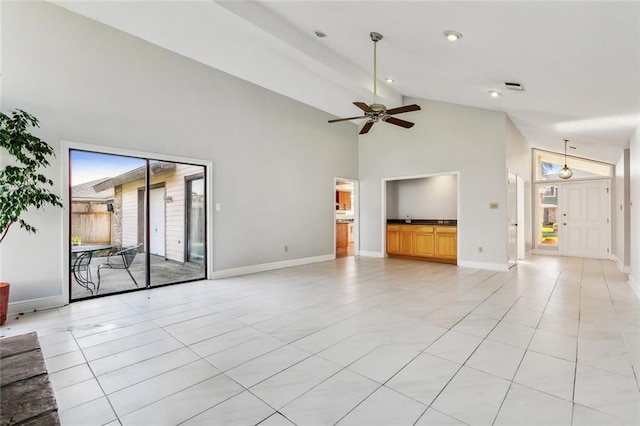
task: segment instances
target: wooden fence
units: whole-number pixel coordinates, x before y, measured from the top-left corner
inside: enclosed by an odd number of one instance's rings
[[[81,240],[83,244],[111,244],[111,212],[73,212],[71,220],[71,237],[80,236]]]

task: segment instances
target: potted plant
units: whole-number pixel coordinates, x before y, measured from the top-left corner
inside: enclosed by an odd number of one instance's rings
[[[47,188],[53,185],[53,181],[41,174],[40,169],[49,166],[48,156],[55,156],[53,148],[37,137],[29,133],[29,127],[39,127],[38,120],[32,115],[20,109],[12,110],[9,115],[0,112],[0,146],[2,151],[7,152],[14,161],[0,168],[0,243],[3,241],[12,225],[17,224],[28,232],[35,233],[37,229],[23,220],[22,215],[32,208],[40,209],[47,205],[62,207],[61,198]],[[0,283],[0,325],[4,324],[8,308],[9,290],[9,283]]]

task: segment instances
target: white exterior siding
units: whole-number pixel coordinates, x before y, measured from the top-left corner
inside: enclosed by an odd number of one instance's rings
[[[185,178],[204,173],[204,167],[182,164],[177,164],[174,171],[151,175],[150,186],[164,184],[166,198],[171,197],[171,201],[165,203],[165,257],[170,260],[185,262],[185,211],[186,207],[185,198]],[[138,245],[138,189],[144,186],[144,179],[134,181],[123,184],[122,216],[122,238],[123,246]]]
[[[144,185],[144,180],[137,180],[139,181],[130,182],[123,185],[122,196],[122,246],[126,247],[138,244],[137,238],[138,220],[138,203],[137,199],[138,195],[138,188]]]

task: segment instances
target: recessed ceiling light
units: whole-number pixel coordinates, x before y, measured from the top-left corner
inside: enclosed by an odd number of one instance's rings
[[[494,98],[498,98],[501,94],[497,91],[491,90],[487,92],[489,93],[489,95]]]
[[[452,41],[456,41],[462,38],[462,34],[458,32],[450,30],[448,30],[444,32],[444,36],[445,36],[447,40]]]
[[[318,37],[320,38],[324,38],[327,37],[327,34],[323,32],[318,30],[314,30],[314,34]]]
[[[390,83],[394,83],[394,79],[388,77],[386,78],[385,79],[386,82],[392,84]]]

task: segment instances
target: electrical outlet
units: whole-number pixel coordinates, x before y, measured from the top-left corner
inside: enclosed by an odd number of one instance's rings
[[[481,253],[483,253],[483,247],[481,246],[478,247],[478,252]]]
[[[288,245],[284,245],[284,252],[288,252]]]

